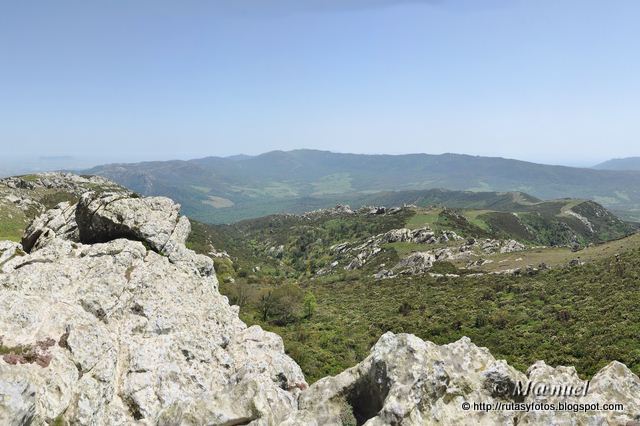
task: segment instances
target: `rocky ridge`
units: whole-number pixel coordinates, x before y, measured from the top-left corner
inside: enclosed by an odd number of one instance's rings
[[[164,197],[140,198],[127,194],[107,192],[85,192],[76,206],[63,203],[37,217],[24,235],[28,248],[12,241],[0,244],[0,424],[45,424],[53,422],[94,425],[157,424],[274,424],[297,407],[297,394],[308,386],[298,365],[284,354],[282,339],[257,327],[248,327],[238,319],[237,312],[218,291],[212,260],[187,249],[184,244],[190,229],[188,218],[178,215],[179,206]]]
[[[632,424],[640,418],[640,379],[621,363],[611,363],[592,378],[586,397],[513,394],[518,384],[533,381],[550,385],[583,384],[572,367],[550,367],[538,361],[524,375],[465,338],[441,347],[408,334],[384,334],[364,361],[336,376],[325,378],[308,387],[299,366],[285,354],[281,338],[256,326],[248,327],[238,319],[238,309],[220,294],[211,259],[188,250],[184,244],[190,228],[188,219],[179,215],[179,206],[163,197],[139,198],[132,194],[90,191],[79,194],[78,204],[61,203],[36,218],[23,237],[24,244],[0,241],[0,424],[182,425],[329,425],[352,424],[383,425],[463,424]],[[624,404],[624,410],[578,412],[545,410],[464,410],[463,403],[489,403],[550,404],[559,402]]]
[[[370,237],[363,242],[354,243],[346,242],[329,247],[336,259],[326,267],[319,270],[315,275],[325,275],[337,269],[342,263],[345,270],[353,270],[362,268],[383,250],[384,244],[405,243],[436,246],[431,250],[423,251],[415,251],[404,257],[394,266],[390,269],[385,269],[383,264],[380,269],[374,276],[379,279],[394,277],[400,275],[417,275],[428,273],[435,261],[466,260],[469,268],[482,265],[481,254],[510,253],[521,251],[526,248],[524,244],[514,240],[507,240],[487,239],[479,240],[474,238],[464,239],[455,232],[450,230],[433,231],[428,226],[416,229],[402,228],[393,230]],[[272,247],[272,255],[277,254],[283,247]]]
[[[363,206],[354,211],[349,205],[343,205],[339,204],[334,207],[316,210],[302,214],[301,217],[310,218],[314,218],[320,216],[338,216],[361,215],[391,215],[396,214],[404,208],[412,207],[407,205],[401,207],[396,207],[388,208],[384,206]]]

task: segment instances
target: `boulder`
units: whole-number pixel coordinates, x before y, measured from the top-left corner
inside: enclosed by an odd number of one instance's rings
[[[500,249],[500,241],[491,239],[485,239],[481,244],[481,248],[484,253],[490,254],[498,252]]]
[[[387,208],[383,206],[364,206],[359,209],[358,209],[357,213],[359,213],[369,215],[383,215],[387,213]]]
[[[391,243],[411,241],[412,237],[412,231],[407,228],[402,228],[400,229],[396,229],[386,232],[381,238],[381,243]]]
[[[361,268],[371,259],[382,251],[382,248],[376,245],[372,246],[362,250],[359,254],[355,256],[347,266],[345,266],[345,270],[352,270]]]
[[[382,336],[367,358],[356,366],[336,376],[322,379],[301,395],[299,404],[302,413],[293,415],[289,423],[294,423],[293,419],[308,417],[316,419],[317,424],[338,425],[351,416],[353,424],[381,425],[466,424],[512,424],[510,413],[501,411],[477,414],[471,419],[468,413],[461,408],[464,401],[492,402],[503,396],[490,396],[496,383],[510,383],[525,379],[525,376],[502,362],[495,360],[485,348],[478,348],[466,337],[450,345],[439,346],[407,334],[396,335],[389,332]]]
[[[464,239],[458,235],[454,231],[444,230],[441,234],[439,241],[442,243],[450,241],[459,241]]]
[[[436,260],[436,258],[434,254],[430,252],[415,252],[403,259],[393,268],[396,273],[413,275],[425,273],[430,270]]]
[[[134,198],[126,194],[89,192],[82,195],[76,210],[76,221],[78,225],[80,240],[84,243],[93,243],[109,241],[119,238],[126,238],[145,242],[156,252],[164,252],[167,245],[169,253],[176,244],[184,244],[190,229],[187,219],[183,220],[179,216],[180,206],[168,198],[162,197]]]
[[[517,252],[521,251],[525,249],[524,245],[514,240],[509,240],[505,241],[500,249],[500,253],[508,253]]]

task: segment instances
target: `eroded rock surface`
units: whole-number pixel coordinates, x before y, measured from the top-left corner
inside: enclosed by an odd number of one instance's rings
[[[0,363],[0,394],[12,383],[10,391],[28,410],[40,422],[62,416],[75,424],[130,424],[136,419],[152,425],[165,418],[203,425],[202,407],[207,407],[211,419],[218,417],[231,424],[246,420],[258,420],[266,425],[296,407],[296,391],[306,386],[300,368],[284,354],[281,339],[256,327],[248,328],[238,319],[237,313],[218,292],[215,276],[201,276],[185,266],[171,263],[169,259],[145,248],[141,242],[120,239],[100,244],[84,245],[58,239],[55,244],[15,260],[11,272],[0,275],[0,318],[4,347],[29,348],[42,342],[55,342],[46,348],[47,363],[15,362],[5,356]],[[12,417],[0,401],[0,419]],[[37,389],[35,395],[20,390],[20,398],[15,396],[18,389]],[[251,397],[249,388],[264,389]],[[269,394],[270,404],[262,401]]]
[[[120,237],[143,241],[147,243],[157,252],[162,252],[165,246],[173,236],[179,221],[179,214],[180,206],[168,198],[158,197],[134,198],[126,194],[89,192],[82,195],[77,207],[76,216],[81,241],[89,243],[109,241]],[[180,234],[176,235],[176,242],[183,244],[189,232],[188,226]]]
[[[197,254],[183,246],[191,228],[188,219],[178,215],[179,206],[168,199],[144,199],[118,194],[99,194],[90,192],[82,196],[79,209],[64,203],[38,217],[24,236],[31,253],[24,253],[20,244],[9,242],[0,243],[0,347],[0,424],[45,424],[60,420],[81,425],[178,424],[277,424],[297,408],[297,395],[308,386],[298,365],[285,354],[281,338],[256,326],[248,327],[238,319],[237,307],[229,306],[226,297],[219,294],[211,259]],[[86,232],[94,232],[98,241],[89,245]],[[77,220],[81,235],[74,232]]]
[[[11,177],[0,179],[0,185],[16,190],[26,189],[32,191],[41,188],[45,188],[65,191],[79,195],[98,187],[102,189],[117,192],[129,192],[120,186],[109,180],[99,176],[81,176],[70,173],[56,172],[48,172],[31,175]],[[17,199],[20,198],[21,192],[18,191],[12,196]]]
[[[75,218],[76,206],[72,205],[68,202],[62,202],[53,209],[48,210],[36,218],[28,227],[22,239],[22,246],[26,251],[41,248],[57,236],[64,239],[77,242],[79,241],[79,236],[78,227]]]
[[[580,379],[572,367],[550,367],[540,361],[532,366],[525,375],[511,367],[504,361],[495,359],[486,348],[477,347],[467,337],[447,345],[439,346],[407,334],[394,334],[389,332],[382,336],[367,358],[356,366],[336,376],[322,379],[314,384],[299,397],[299,412],[291,415],[285,425],[323,425],[364,424],[368,426],[397,425],[506,425],[522,424],[543,425],[555,424],[580,425],[634,425],[640,415],[640,379],[621,363],[613,362],[592,378],[586,396],[551,396],[537,395],[533,390],[526,394],[517,390],[526,390],[529,382],[550,385],[584,387],[586,382]],[[561,411],[536,409],[473,409],[473,403],[491,404],[494,408],[499,404],[518,404],[522,407],[533,404],[595,404],[616,403],[624,405],[624,410],[578,411],[571,409]],[[471,404],[469,409],[463,409],[465,403]]]

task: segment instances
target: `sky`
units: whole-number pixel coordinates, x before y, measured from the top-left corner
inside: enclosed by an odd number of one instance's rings
[[[591,165],[610,158],[640,155],[640,2],[633,0],[200,0],[21,1],[0,0],[0,141],[3,159],[53,157],[89,158],[96,162],[151,160],[262,153],[270,150],[308,148],[357,153],[459,153],[505,157],[552,164]]]

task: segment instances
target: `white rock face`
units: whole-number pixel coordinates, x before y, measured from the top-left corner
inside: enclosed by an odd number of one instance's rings
[[[526,375],[512,368],[504,361],[496,360],[486,348],[477,347],[466,337],[454,343],[440,346],[422,340],[412,335],[385,333],[373,348],[369,356],[358,365],[336,376],[322,379],[300,395],[298,413],[292,413],[284,424],[291,425],[323,425],[364,424],[368,426],[397,425],[509,425],[520,424],[543,425],[557,424],[568,425],[633,425],[640,414],[640,379],[622,364],[615,362],[601,370],[591,381],[586,396],[542,396],[530,391],[528,395],[513,396],[520,383],[525,390],[529,382],[551,385],[573,385],[578,389],[587,382],[580,380],[573,368],[562,367],[552,368],[539,361],[531,367]],[[473,403],[491,404],[494,408],[499,404],[513,404],[562,403],[569,404],[619,403],[624,405],[624,410],[576,412],[572,409],[561,411],[550,410],[474,409]],[[471,404],[469,409],[463,409],[465,403]]]
[[[82,212],[64,203],[36,219],[24,237],[32,244],[30,253],[24,253],[18,243],[0,242],[0,346],[0,424],[46,424],[58,419],[80,425],[176,424],[276,424],[297,408],[297,396],[307,385],[299,366],[285,354],[281,338],[256,326],[249,328],[239,320],[236,307],[229,306],[227,299],[219,293],[211,259],[196,254],[183,245],[190,231],[189,219],[178,216],[178,206],[170,200],[129,198],[120,194],[97,196],[90,192],[81,200]],[[101,243],[85,244],[72,241],[76,233],[63,231],[73,227],[77,218],[84,232],[96,230]]]
[[[525,247],[522,243],[520,243],[514,240],[507,240],[509,241],[505,241],[503,245],[500,249],[500,253],[510,253],[522,251],[526,248]]]
[[[59,203],[54,209],[48,210],[36,218],[28,227],[22,239],[22,244],[25,250],[29,251],[44,247],[46,244],[57,236],[70,241],[79,241],[79,236],[77,224],[75,218],[76,208],[67,202]]]
[[[161,252],[172,237],[176,238],[174,243],[183,243],[190,229],[181,229],[176,235],[174,232],[178,224],[180,206],[168,198],[164,197],[132,198],[126,194],[116,193],[103,193],[89,192],[82,195],[78,204],[76,212],[76,220],[78,224],[81,242],[100,242],[112,240],[118,237],[142,240],[149,244],[156,252]]]
[[[0,241],[0,267],[5,263],[17,255],[21,255],[23,253],[21,244],[9,241]]]
[[[275,422],[296,407],[296,394],[307,386],[299,367],[284,354],[281,338],[256,327],[247,328],[237,317],[237,313],[218,292],[215,276],[200,276],[184,263],[175,265],[167,258],[145,248],[142,243],[123,239],[92,245],[77,245],[58,239],[56,243],[17,260],[11,272],[0,275],[0,321],[4,347],[43,348],[34,361],[5,355],[0,362],[0,425],[30,416],[37,425],[61,415],[74,424],[100,425],[130,424],[137,420],[145,424],[155,424],[160,421],[199,424],[218,418],[220,424],[253,421],[263,425]]]
[[[427,272],[432,266],[436,259],[436,257],[430,252],[415,252],[400,261],[394,268],[395,271],[400,274],[406,274],[413,275]]]

